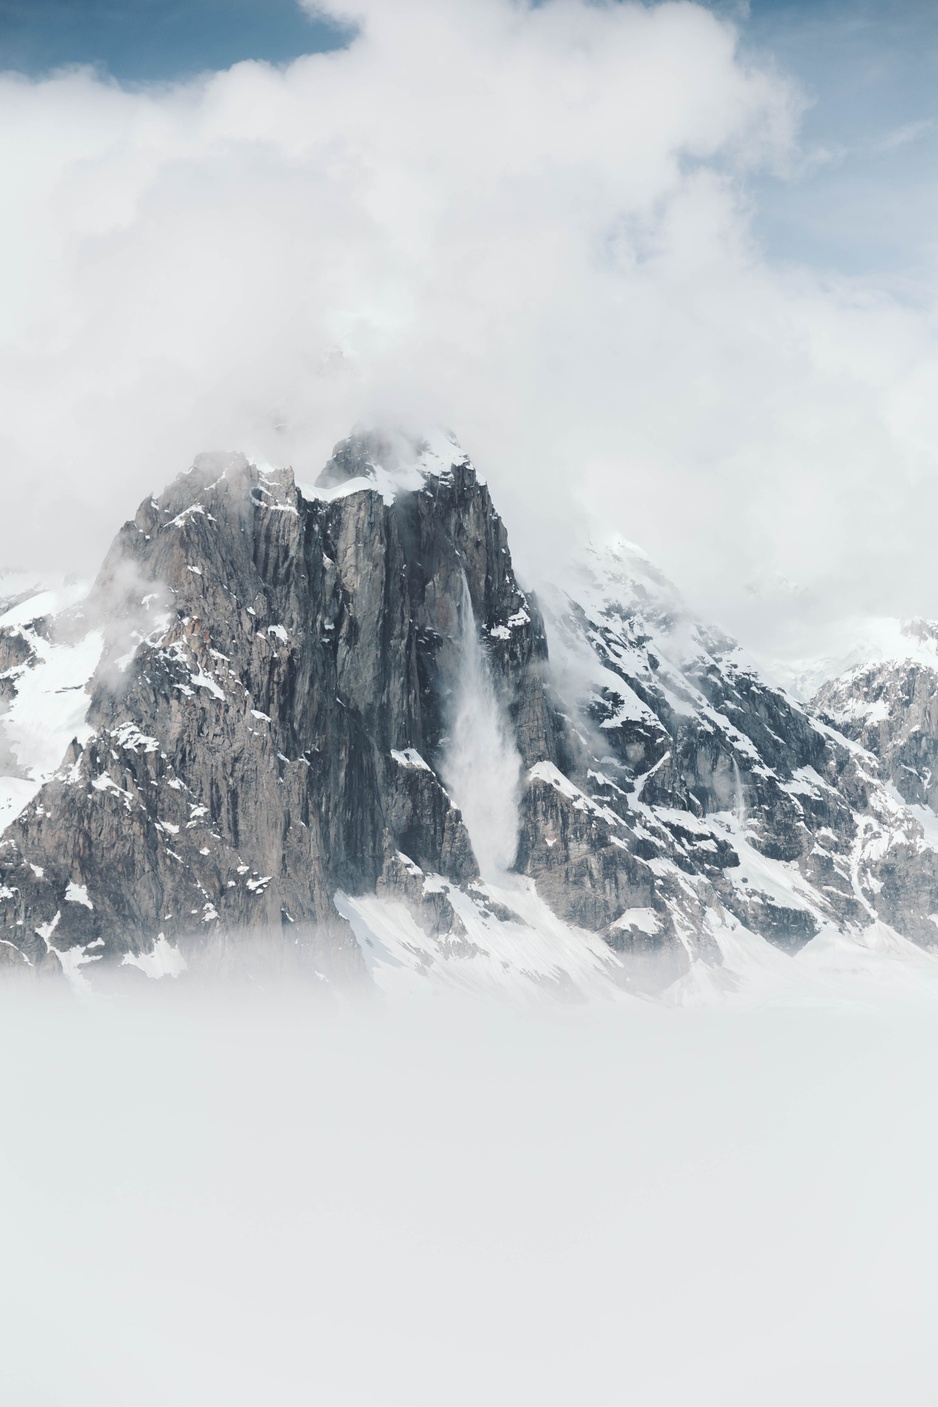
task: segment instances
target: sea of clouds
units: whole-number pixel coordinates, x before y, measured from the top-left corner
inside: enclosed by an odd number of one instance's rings
[[[87,1004],[55,996],[2,998],[0,1398],[19,1407],[244,1407],[322,1403],[334,1407],[477,1407],[477,1403],[739,1407],[934,1401],[933,1279],[938,1239],[938,1145],[932,1113],[937,1043],[934,1001],[793,1003],[739,1009],[669,1010],[642,1003],[523,1010],[444,997],[329,1011],[305,993],[171,994],[162,983],[154,994]]]

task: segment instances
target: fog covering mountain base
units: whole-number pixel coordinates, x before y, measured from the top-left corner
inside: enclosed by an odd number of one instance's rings
[[[11,598],[0,620],[6,827],[0,840],[0,956],[11,973],[65,972],[73,984],[202,974],[279,974],[344,988],[407,990],[428,984],[566,1000],[654,992],[678,1002],[836,982],[845,970],[931,969],[938,930],[938,820],[931,808],[934,713],[922,704],[911,731],[900,674],[864,708],[873,675],[857,669],[821,697],[827,718],[770,685],[733,641],[698,621],[641,552],[621,539],[591,548],[531,594],[515,578],[506,534],[486,485],[451,434],[359,433],[340,443],[314,486],[235,454],[205,454],[121,529],[88,596]],[[914,787],[902,783],[914,754],[924,770]],[[41,749],[28,722],[37,709],[46,721]],[[876,715],[877,729],[857,732],[850,719]]]
[[[301,1405],[416,1407],[537,1402],[711,1407],[925,1404],[933,1400],[931,1281],[938,1236],[932,1103],[937,1036],[934,1001],[878,1001],[873,1012],[847,979],[835,1001],[737,1011],[671,1011],[640,1003],[526,1011],[446,995],[388,1003],[380,1020],[353,1011],[330,1018],[297,987],[240,997],[155,983],[119,1002],[85,1004],[0,990],[0,1060],[17,1075],[0,1083],[5,1305],[0,1327],[0,1398],[17,1407],[166,1407]]]

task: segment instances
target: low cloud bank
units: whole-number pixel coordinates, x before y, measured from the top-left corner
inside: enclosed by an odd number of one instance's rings
[[[442,998],[327,1016],[300,995],[167,997],[86,1005],[8,995],[1,1004],[0,1191],[5,1209],[0,1384],[6,1402],[101,1407],[328,1402],[331,1407],[536,1402],[749,1404],[927,1402],[932,1387],[930,1294],[938,1230],[932,1078],[937,1053],[933,1004],[796,1006],[745,1011],[672,1012],[643,1006],[529,1014]]]

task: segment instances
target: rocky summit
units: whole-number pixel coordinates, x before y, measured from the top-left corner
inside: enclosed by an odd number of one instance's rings
[[[340,443],[312,489],[237,455],[205,454],[121,528],[90,592],[13,590],[0,606],[0,962],[7,971],[65,974],[79,987],[109,974],[178,978],[187,972],[306,975],[317,983],[387,987],[440,981],[474,990],[546,991],[565,998],[642,991],[688,1000],[708,988],[734,989],[753,971],[783,972],[848,944],[863,952],[925,953],[938,942],[938,673],[919,661],[858,668],[826,685],[810,707],[772,686],[732,640],[701,623],[636,548],[622,541],[591,549],[534,596],[517,582],[504,526],[481,477],[453,438],[359,435]]]

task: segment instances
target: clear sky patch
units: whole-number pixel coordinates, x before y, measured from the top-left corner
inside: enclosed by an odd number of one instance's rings
[[[66,65],[97,64],[121,81],[140,82],[177,79],[202,70],[219,70],[248,58],[284,64],[301,54],[343,47],[349,35],[338,26],[307,16],[293,0],[0,0],[0,67],[34,75]]]

